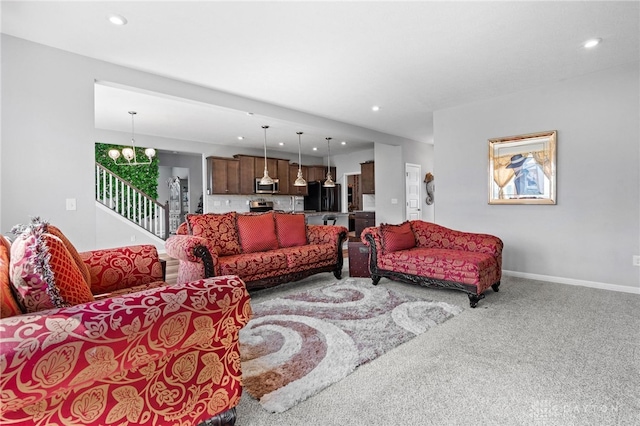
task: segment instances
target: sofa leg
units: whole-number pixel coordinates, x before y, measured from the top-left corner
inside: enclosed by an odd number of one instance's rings
[[[371,276],[372,280],[372,284],[374,285],[377,285],[382,277],[378,275],[373,275]]]
[[[237,416],[235,407],[232,408],[213,417],[200,423],[199,426],[234,426]]]
[[[498,292],[499,291],[500,281],[498,281],[498,282],[492,285],[492,288],[494,292]]]
[[[484,293],[482,294],[477,295],[475,294],[468,294],[471,309],[476,307],[478,302],[485,297]]]
[[[341,279],[342,272],[341,268],[340,270],[334,270],[333,273],[336,279]]]

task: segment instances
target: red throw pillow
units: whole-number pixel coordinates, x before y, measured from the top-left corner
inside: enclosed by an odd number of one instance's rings
[[[305,214],[275,213],[275,219],[278,243],[281,248],[288,247],[300,246],[308,244],[306,230]]]
[[[25,228],[11,246],[10,263],[10,277],[16,293],[18,301],[26,312],[35,312],[47,309],[70,306],[95,300],[89,287],[76,263],[60,238],[45,232],[47,224],[34,219],[31,225]]]
[[[272,212],[257,215],[247,214],[239,214],[237,217],[238,232],[243,253],[249,253],[273,250],[278,248],[278,242],[275,230],[274,214]]]
[[[400,250],[410,249],[416,246],[415,238],[409,222],[405,222],[399,225],[381,224],[382,245],[385,253],[388,253]]]
[[[230,213],[218,214],[211,213],[203,214],[187,214],[186,219],[188,228],[191,235],[202,237],[212,241],[219,249],[219,254],[223,256],[241,254],[241,249],[236,228],[236,212],[228,212]]]

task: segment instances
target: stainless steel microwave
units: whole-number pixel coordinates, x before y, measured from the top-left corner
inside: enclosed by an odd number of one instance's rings
[[[260,194],[268,194],[279,193],[279,180],[277,179],[273,179],[273,184],[271,184],[265,185],[260,183],[261,179],[262,178],[256,178],[255,185],[255,193]]]

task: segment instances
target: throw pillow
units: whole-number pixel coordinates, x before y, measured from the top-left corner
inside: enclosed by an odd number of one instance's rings
[[[275,221],[278,241],[281,248],[306,245],[308,243],[307,238],[305,216],[304,214],[280,213],[275,213]]]
[[[47,224],[39,221],[36,217],[30,226],[17,228],[20,234],[11,246],[10,265],[10,278],[17,295],[17,300],[25,312],[35,312],[47,309],[63,307],[93,301],[93,296],[74,260],[61,240],[57,237],[45,232]]]
[[[243,253],[249,253],[273,250],[278,248],[278,242],[275,230],[274,214],[270,212],[258,215],[242,214],[238,215],[237,220],[239,237]]]
[[[384,252],[388,253],[400,250],[410,249],[416,246],[415,238],[409,222],[408,221],[399,225],[381,224],[380,228],[381,230],[382,244]]]
[[[12,288],[9,276],[9,269],[10,259],[9,261],[10,246],[4,237],[0,235],[0,318],[6,318],[12,316],[21,314],[22,312],[19,307],[12,292]]]
[[[91,275],[88,266],[84,262],[74,246],[66,237],[61,231],[60,229],[55,226],[48,224],[46,227],[46,232],[50,234],[59,238],[63,243],[67,249],[69,253],[78,267],[85,281],[90,288],[91,285]]]
[[[188,214],[186,218],[188,228],[191,235],[198,236],[213,241],[219,249],[219,255],[225,256],[239,254],[242,252],[239,242],[238,233],[236,227],[236,212],[228,212],[230,213],[218,214],[211,213],[203,214]]]

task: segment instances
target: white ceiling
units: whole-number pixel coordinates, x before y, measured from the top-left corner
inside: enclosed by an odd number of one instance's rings
[[[433,143],[432,111],[537,87],[553,82],[639,60],[640,50],[639,2],[515,2],[376,2],[364,1],[342,2],[242,2],[18,2],[2,1],[2,32],[72,52],[183,81],[417,141]],[[271,124],[269,140],[286,142],[281,149],[297,152],[297,131],[302,129],[304,145],[323,145],[325,136],[347,141],[349,148],[372,146],[369,139],[343,135],[331,128],[313,129],[210,105],[197,104],[106,85],[96,87],[96,127],[129,132],[131,123],[127,110],[137,110],[136,132],[214,143],[239,143],[260,147],[263,140],[261,124]],[[126,17],[128,24],[119,28],[106,20],[113,12]],[[588,51],[580,45],[591,37],[602,37],[602,44]],[[380,104],[381,110],[373,113],[371,106]],[[236,140],[242,134],[246,141]]]

